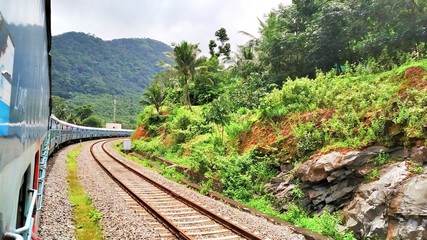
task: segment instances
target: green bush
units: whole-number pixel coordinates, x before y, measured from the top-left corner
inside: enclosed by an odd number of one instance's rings
[[[190,139],[192,135],[190,131],[186,130],[175,130],[171,133],[174,141],[174,144],[179,144],[184,143]]]
[[[232,122],[227,125],[226,124],[225,131],[227,134],[228,139],[232,144],[233,146],[237,146],[237,144],[236,144],[239,139],[240,135],[244,132],[249,130],[251,125],[251,123],[247,121],[245,122]]]
[[[368,180],[373,180],[378,179],[379,170],[378,167],[375,167],[363,177]]]
[[[223,189],[224,194],[232,198],[242,200],[246,200],[255,195],[258,195],[262,193],[264,184],[279,172],[278,162],[274,156],[259,156],[256,151],[252,151],[243,155],[233,154],[229,156],[217,158],[216,162]]]
[[[426,90],[410,89],[406,91],[407,97],[405,101],[401,101],[397,102],[398,111],[393,115],[393,122],[405,126],[404,129],[405,135],[413,138],[422,137],[426,134],[422,123],[427,123],[427,95]]]
[[[205,120],[202,116],[201,109],[194,105],[192,112],[187,109],[183,107],[178,108],[174,109],[168,117],[167,129],[172,132],[176,130],[188,130],[190,134],[187,136],[187,140],[193,138],[194,136],[204,134],[212,131],[211,127],[205,124]]]
[[[176,120],[176,126],[178,129],[185,130],[188,128],[191,123],[191,121],[189,117],[187,116],[189,115],[179,115],[178,117],[177,115],[175,122]]]
[[[153,138],[149,141],[143,141],[141,140],[133,141],[133,147],[134,149],[153,154],[157,156],[163,155],[166,151],[166,149],[162,142],[157,138]]]
[[[301,78],[303,79],[298,79],[294,81],[289,82],[283,86],[282,91],[282,104],[291,112],[306,112],[313,109],[317,106],[316,97],[317,97],[314,93],[316,85],[311,79]]]
[[[310,217],[308,213],[301,208],[294,204],[289,204],[287,212],[280,216],[279,217],[291,223],[295,224],[299,226],[319,233],[323,235],[331,237],[338,240],[352,240],[356,239],[352,233],[348,230],[343,233],[339,232],[337,228],[338,224],[341,224],[342,220],[342,216],[338,214],[331,214],[325,210],[321,215],[315,215]]]
[[[374,163],[375,162],[377,166],[381,166],[390,162],[391,158],[391,157],[388,153],[384,153],[383,152],[379,153],[374,159]]]
[[[152,105],[148,105],[150,106],[145,107],[141,113],[139,114],[138,121],[138,125],[144,125],[148,126],[153,125],[158,125],[166,120],[166,117],[162,115],[160,115]]]

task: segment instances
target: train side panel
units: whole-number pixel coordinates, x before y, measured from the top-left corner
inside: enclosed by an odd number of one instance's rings
[[[35,193],[33,189],[37,187],[37,175],[41,140],[47,136],[48,129],[50,88],[49,71],[50,23],[50,0],[31,1],[21,0],[0,0],[0,113],[0,231],[0,238],[6,236],[30,238],[31,230],[31,224],[28,228],[28,223],[31,223],[33,202]]]

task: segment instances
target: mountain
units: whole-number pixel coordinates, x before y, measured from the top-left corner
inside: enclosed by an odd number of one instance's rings
[[[114,96],[117,96],[118,105],[125,106],[128,110],[118,109],[118,119],[125,123],[132,124],[139,109],[139,98],[153,75],[160,71],[161,67],[156,64],[160,61],[169,62],[164,53],[172,50],[170,46],[159,41],[151,39],[119,39],[106,41],[89,34],[74,32],[69,32],[52,37],[52,94],[67,99],[67,106],[78,106],[82,104],[91,104],[95,114],[100,116],[105,121],[112,121],[112,105]]]

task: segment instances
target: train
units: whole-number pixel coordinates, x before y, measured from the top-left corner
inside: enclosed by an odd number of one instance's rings
[[[36,239],[38,215],[42,206],[45,173],[49,156],[65,144],[97,138],[130,136],[133,130],[94,128],[75,125],[60,120],[51,114],[51,56],[49,55],[51,47],[51,0],[30,1],[26,0],[0,0],[0,146],[0,239]]]

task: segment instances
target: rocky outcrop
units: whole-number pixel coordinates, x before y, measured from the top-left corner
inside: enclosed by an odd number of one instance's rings
[[[388,223],[388,211],[391,201],[396,197],[399,187],[410,174],[410,173],[406,168],[405,162],[400,162],[381,170],[380,175],[383,175],[376,181],[370,182],[366,184],[362,184],[357,190],[355,196],[351,202],[345,207],[344,212],[346,216],[346,226],[358,233],[359,237],[379,237],[382,239],[386,238]]]
[[[400,189],[396,197],[392,201],[390,206],[389,223],[387,236],[396,239],[396,237],[400,237],[402,239],[427,239],[427,175],[423,174],[414,177],[405,182],[405,183]]]
[[[405,162],[399,162],[381,170],[380,177],[378,180],[361,185],[349,205],[344,208],[344,213],[346,217],[346,226],[353,230],[360,238],[402,239],[427,239],[427,174],[415,175],[410,172]]]
[[[362,150],[346,151],[336,151],[321,155],[317,154],[308,159],[293,173],[284,171],[266,186],[277,199],[281,203],[298,200],[304,207],[315,212],[320,211],[326,207],[332,210],[345,210],[346,220],[346,225],[361,237],[378,237],[383,238],[393,236],[393,239],[427,239],[424,237],[427,220],[424,215],[427,211],[427,178],[424,174],[418,175],[411,172],[412,164],[427,164],[427,147],[424,146],[388,148],[380,146],[374,146]],[[392,162],[384,165],[379,165],[374,159],[384,152]],[[366,175],[374,169],[380,169],[375,180],[367,180]],[[300,193],[298,189],[303,190],[303,197]],[[421,198],[418,194],[424,194]],[[415,185],[420,186],[419,190]]]

